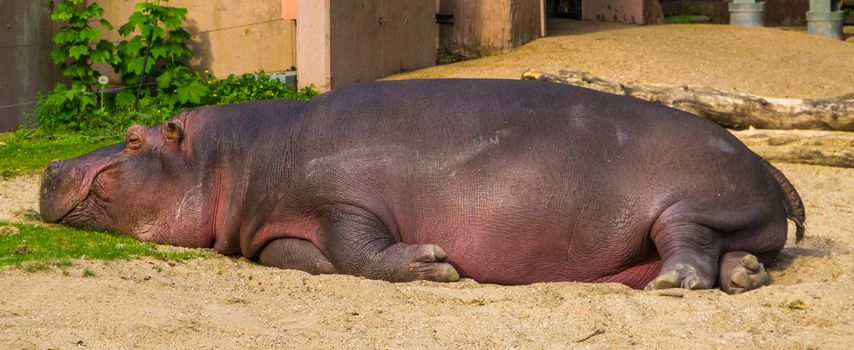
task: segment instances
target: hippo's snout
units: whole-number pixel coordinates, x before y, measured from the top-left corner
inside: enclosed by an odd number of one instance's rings
[[[123,149],[123,144],[116,144],[89,153],[80,157],[68,160],[54,160],[48,165],[43,174],[39,201],[41,218],[47,222],[57,222],[61,220],[88,196],[93,179],[104,166],[110,163],[112,158]]]
[[[78,202],[76,199],[76,189],[71,185],[75,182],[79,183],[81,179],[73,173],[76,172],[63,168],[63,161],[55,160],[48,165],[43,174],[39,200],[40,212],[43,220],[47,222],[57,222],[63,218]],[[78,179],[70,179],[76,177]]]

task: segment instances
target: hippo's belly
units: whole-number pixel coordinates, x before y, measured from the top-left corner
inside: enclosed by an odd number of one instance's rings
[[[657,214],[653,205],[637,191],[610,183],[609,176],[578,174],[585,169],[553,169],[556,165],[533,158],[517,158],[514,164],[493,160],[484,164],[476,164],[444,174],[449,178],[438,182],[431,182],[436,176],[423,177],[416,188],[420,188],[405,199],[404,209],[396,210],[402,240],[408,243],[437,244],[447,251],[450,261],[463,276],[484,282],[506,284],[522,284],[549,281],[592,281],[617,274],[648,259],[655,254],[654,246],[649,244],[649,230]]]

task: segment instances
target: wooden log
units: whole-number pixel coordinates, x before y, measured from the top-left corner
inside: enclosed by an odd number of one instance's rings
[[[751,129],[740,131],[732,131],[732,133],[756,153],[770,161],[832,166],[854,168],[854,133],[846,132],[799,130],[761,130]]]
[[[736,129],[745,129],[751,126],[762,129],[805,129],[854,131],[854,93],[837,97],[824,99],[804,99],[772,98],[740,93],[731,93],[711,88],[687,86],[676,86],[649,84],[624,84],[608,81],[579,72],[561,70],[558,75],[546,74],[531,70],[523,74],[522,79],[547,81],[579,86],[605,92],[630,96],[659,103],[707,118],[725,127]]]

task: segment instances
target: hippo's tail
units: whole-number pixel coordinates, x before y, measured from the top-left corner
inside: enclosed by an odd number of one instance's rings
[[[792,220],[797,225],[796,234],[796,242],[800,242],[804,238],[805,225],[805,211],[802,200],[794,187],[780,170],[775,167],[767,161],[763,159],[764,164],[779,185],[784,197],[783,202],[788,218]]]

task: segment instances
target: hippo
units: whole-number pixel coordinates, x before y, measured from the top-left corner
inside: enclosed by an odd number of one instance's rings
[[[804,236],[805,208],[796,190],[783,174],[718,125],[688,113],[634,98],[541,81],[442,79],[362,83],[323,94],[308,101],[273,100],[203,107],[183,111],[157,127],[131,125],[124,141],[73,159],[53,162],[45,169],[39,200],[42,219],[79,228],[127,233],[140,240],[189,247],[206,247],[228,255],[242,255],[267,266],[306,271],[312,274],[346,274],[390,281],[426,280],[448,282],[469,278],[482,283],[513,285],[558,281],[617,282],[638,289],[721,289],[728,293],[741,293],[771,283],[764,265],[772,261],[787,242],[789,218],[795,223],[798,242]]]

